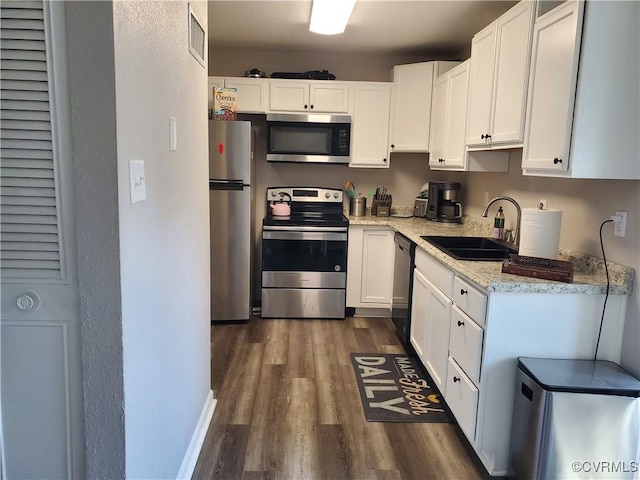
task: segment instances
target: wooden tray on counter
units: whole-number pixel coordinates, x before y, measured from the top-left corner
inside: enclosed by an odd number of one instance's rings
[[[502,272],[523,276],[569,283],[573,282],[573,266],[572,262],[536,257],[532,257],[512,254],[509,259],[504,260],[502,267]]]

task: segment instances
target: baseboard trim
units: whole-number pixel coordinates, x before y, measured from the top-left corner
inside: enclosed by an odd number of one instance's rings
[[[356,317],[371,317],[380,318],[384,317],[391,318],[391,310],[389,307],[383,308],[366,308],[356,307],[353,316]]]
[[[202,409],[200,416],[184,457],[176,479],[191,479],[210,423],[216,406],[217,400],[214,399],[212,390],[209,390],[207,397]]]

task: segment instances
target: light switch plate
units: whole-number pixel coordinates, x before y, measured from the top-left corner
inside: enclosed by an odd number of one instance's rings
[[[170,117],[170,151],[177,151],[177,121],[175,117]]]
[[[131,204],[146,200],[146,183],[144,167],[144,160],[133,160],[129,162]]]

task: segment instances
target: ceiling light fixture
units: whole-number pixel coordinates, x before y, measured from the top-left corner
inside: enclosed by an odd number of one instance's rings
[[[356,2],[356,0],[313,0],[313,5],[309,30],[312,32],[325,35],[333,35],[343,33],[351,15]]]

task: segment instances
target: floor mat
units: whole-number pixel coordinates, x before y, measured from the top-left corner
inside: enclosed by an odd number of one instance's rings
[[[425,376],[414,358],[405,355],[356,353],[351,355],[351,360],[356,377],[366,419],[371,422],[420,422],[449,423],[451,420],[439,393],[430,386],[431,379]]]

